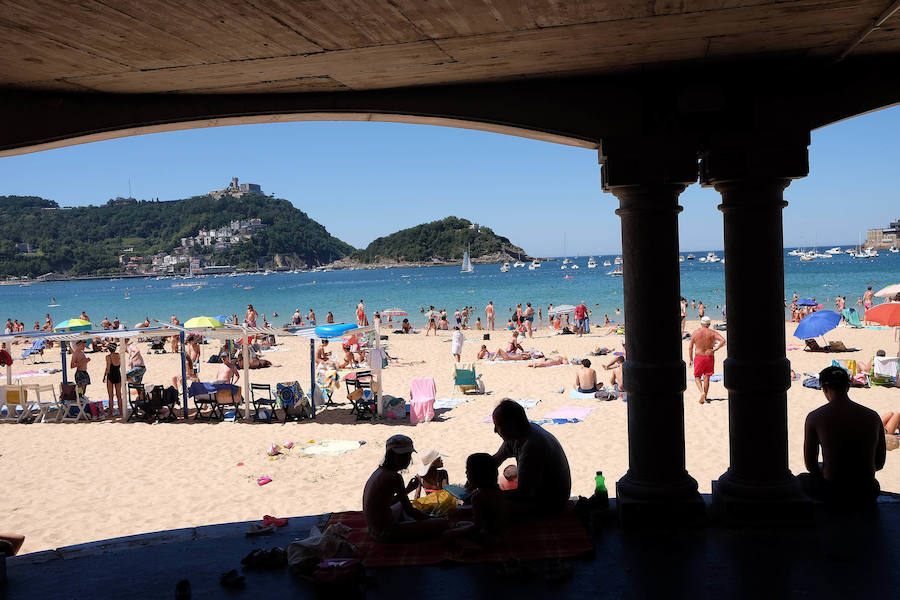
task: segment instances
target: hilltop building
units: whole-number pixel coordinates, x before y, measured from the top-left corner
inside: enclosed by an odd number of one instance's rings
[[[216,199],[219,199],[224,196],[229,195],[235,197],[240,197],[246,194],[248,195],[252,194],[254,195],[263,193],[260,184],[249,183],[239,184],[239,181],[237,177],[233,177],[231,182],[225,189],[209,191],[209,195]]]
[[[865,246],[878,250],[886,250],[893,246],[900,246],[900,219],[890,222],[889,227],[881,229],[872,229],[868,230]]]

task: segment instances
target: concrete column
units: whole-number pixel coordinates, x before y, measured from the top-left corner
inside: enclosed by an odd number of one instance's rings
[[[678,195],[695,179],[697,172],[696,153],[689,148],[671,147],[658,141],[630,140],[627,145],[611,144],[605,140],[601,150],[604,189],[619,198],[622,236],[626,355],[623,377],[628,401],[629,470],[616,484],[619,515],[624,522],[651,522],[660,519],[681,521],[702,515],[704,507],[697,490],[697,483],[685,470],[683,391],[685,387],[685,365],[682,355],[679,307],[680,281],[678,226]]]
[[[792,179],[808,173],[807,134],[772,136],[767,139],[737,137],[732,145],[706,152],[701,169],[701,181],[721,192],[724,222],[726,303],[727,309],[727,357],[724,363],[724,383],[729,395],[730,467],[713,486],[715,504],[728,518],[796,518],[806,509],[796,480],[788,468],[787,391],[790,386],[790,365],[785,352],[784,273],[783,255],[782,210],[787,205],[782,195]]]

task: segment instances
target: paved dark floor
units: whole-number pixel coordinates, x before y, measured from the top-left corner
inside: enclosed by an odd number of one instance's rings
[[[809,598],[873,598],[877,593],[894,597],[900,585],[900,503],[888,497],[872,517],[837,520],[818,511],[815,522],[806,526],[776,526],[730,527],[713,523],[697,528],[623,529],[615,519],[609,519],[595,537],[596,552],[593,556],[569,560],[572,575],[558,583],[550,581],[540,565],[528,565],[518,577],[500,577],[495,565],[371,569],[379,586],[368,591],[368,598],[500,598],[511,595],[524,598]],[[244,538],[245,523],[202,527],[99,542],[13,558],[7,562],[9,585],[0,598],[72,599],[173,598],[176,581],[185,578],[191,581],[193,599],[266,597],[272,599],[314,597],[310,584],[289,575],[286,569],[272,573],[246,572],[247,587],[234,592],[219,587],[218,574],[240,566],[240,559],[255,547],[281,545],[304,536],[321,516],[291,518],[289,526],[272,535],[259,538]]]

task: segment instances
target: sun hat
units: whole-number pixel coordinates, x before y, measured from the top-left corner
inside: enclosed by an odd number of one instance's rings
[[[417,472],[418,476],[425,476],[428,472],[432,464],[443,456],[438,450],[431,448],[422,457],[422,463]]]
[[[398,434],[390,437],[386,442],[386,449],[399,454],[407,454],[415,452],[412,440],[407,436]]]

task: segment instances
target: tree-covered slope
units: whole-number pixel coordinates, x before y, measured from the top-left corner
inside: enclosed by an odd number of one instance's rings
[[[366,249],[355,252],[353,257],[364,262],[371,262],[381,260],[390,260],[416,262],[461,260],[464,252],[468,248],[472,259],[505,254],[511,257],[527,258],[527,254],[519,247],[512,244],[508,238],[497,235],[489,227],[475,226],[469,221],[455,217],[448,217],[442,220],[428,223],[402,230],[388,236],[377,238]]]
[[[325,228],[286,200],[257,195],[238,197],[225,196],[219,199],[203,196],[168,202],[143,201],[61,209],[56,202],[36,197],[0,196],[0,277],[27,275],[34,276],[51,271],[73,275],[117,273],[119,266],[119,257],[124,247],[133,247],[135,255],[146,255],[170,251],[180,244],[180,238],[196,236],[200,228],[216,228],[228,225],[232,220],[258,218],[267,226],[248,241],[207,256],[214,262],[239,266],[271,265],[276,254],[285,255],[310,265],[327,263],[345,256],[354,250],[351,246],[330,235]],[[31,244],[32,253],[23,253],[16,243]]]

